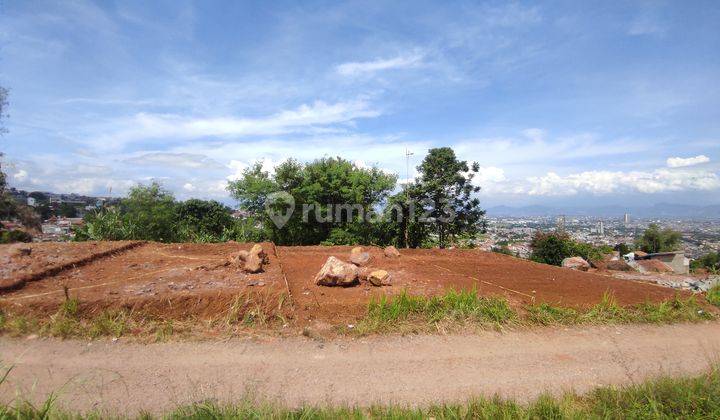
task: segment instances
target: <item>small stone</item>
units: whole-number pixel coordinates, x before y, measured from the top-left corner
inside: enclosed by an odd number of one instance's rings
[[[388,246],[383,251],[385,256],[389,258],[397,258],[401,256],[400,252],[393,246]]]
[[[376,270],[371,272],[368,276],[368,281],[374,286],[381,286],[388,281],[390,276],[388,272],[384,270]]]
[[[368,252],[364,251],[362,247],[356,247],[351,250],[350,257],[350,262],[358,266],[362,266],[366,264],[371,260],[371,256]]]

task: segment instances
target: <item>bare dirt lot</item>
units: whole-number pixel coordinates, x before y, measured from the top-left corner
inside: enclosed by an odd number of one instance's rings
[[[294,319],[298,325],[313,323],[332,325],[352,322],[363,316],[368,301],[383,295],[391,296],[406,291],[411,294],[438,295],[450,289],[476,289],[482,296],[505,296],[514,307],[543,302],[572,307],[586,307],[599,302],[605,293],[612,293],[621,305],[670,299],[679,294],[690,295],[654,285],[539,264],[499,254],[472,250],[402,250],[399,258],[386,258],[380,248],[366,247],[372,257],[368,266],[389,271],[392,285],[375,288],[366,283],[346,288],[316,286],[312,279],[330,255],[347,260],[351,247],[276,247],[271,243],[262,244],[270,259],[263,273],[248,274],[235,266],[226,264],[229,255],[240,250],[249,250],[253,244],[170,244],[114,242],[64,244],[51,243],[31,244],[31,255],[16,255],[17,245],[0,246],[3,282],[13,282],[19,278],[26,279],[14,288],[0,289],[0,308],[9,312],[47,314],[53,313],[65,298],[64,288],[81,302],[84,312],[92,314],[104,309],[123,308],[165,319],[210,318],[221,316],[240,295],[253,304],[277,308],[286,319]]]
[[[27,282],[19,289],[1,292],[0,304],[15,312],[52,313],[65,298],[64,287],[68,287],[71,297],[77,297],[83,307],[91,313],[106,309],[124,308],[161,318],[182,319],[192,316],[211,317],[226,310],[238,296],[246,295],[261,303],[267,303],[265,296],[272,297],[276,303],[278,295],[285,294],[287,289],[271,244],[263,244],[268,251],[269,262],[265,272],[251,275],[234,266],[225,265],[229,255],[240,250],[249,250],[253,244],[232,243],[207,245],[199,244],[170,244],[146,243],[136,247],[97,258],[81,266],[73,267]],[[13,264],[23,264],[27,258],[15,258]],[[59,244],[46,244],[56,248]],[[35,244],[39,249],[45,244]]]

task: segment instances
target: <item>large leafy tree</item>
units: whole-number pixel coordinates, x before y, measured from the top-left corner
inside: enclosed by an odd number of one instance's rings
[[[224,230],[229,227],[232,223],[231,211],[228,207],[214,200],[209,201],[197,199],[191,199],[177,204],[177,211],[180,222],[188,229],[199,234],[209,234],[218,237],[223,234]]]
[[[148,185],[139,185],[131,189],[127,198],[123,199],[120,205],[122,216],[126,223],[135,227],[131,239],[138,239],[153,240],[163,242],[171,242],[176,239],[178,226],[177,207],[173,194],[155,181]]]
[[[645,252],[650,253],[665,252],[677,250],[681,245],[682,237],[680,233],[669,228],[662,229],[656,224],[650,224],[641,237],[637,239],[636,247]]]
[[[411,186],[409,195],[420,205],[423,210],[428,222],[434,225],[433,232],[437,239],[438,244],[442,249],[449,244],[452,237],[460,234],[473,235],[484,229],[484,211],[480,207],[479,199],[475,195],[481,189],[472,182],[480,166],[476,163],[470,165],[465,161],[459,160],[452,149],[448,147],[431,149],[421,164],[417,168],[420,174],[415,184]]]
[[[364,217],[368,212],[378,210],[396,184],[396,176],[387,174],[376,168],[361,168],[343,158],[323,158],[304,165],[292,159],[280,164],[272,175],[262,169],[258,163],[247,169],[239,180],[228,183],[228,188],[234,198],[238,200],[240,208],[261,223],[271,239],[280,244],[316,244],[329,241],[339,243],[377,243],[376,227]],[[280,227],[276,226],[265,210],[270,204],[280,212],[285,211],[286,202],[266,202],[271,194],[281,191],[287,193],[294,199],[295,209],[286,224]]]

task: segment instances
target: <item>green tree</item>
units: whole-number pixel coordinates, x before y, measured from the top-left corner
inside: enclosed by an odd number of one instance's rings
[[[218,238],[222,235],[225,229],[230,227],[233,222],[230,209],[226,206],[214,200],[209,201],[197,199],[190,199],[177,205],[177,211],[180,223],[187,229],[198,234],[206,234],[214,236]]]
[[[537,231],[530,242],[531,254],[530,259],[533,261],[553,265],[560,266],[563,259],[573,256],[573,242],[567,234],[562,232],[545,232]]]
[[[260,164],[256,164],[246,170],[240,179],[229,183],[228,188],[234,198],[238,200],[239,207],[260,223],[270,239],[280,244],[300,245],[339,241],[356,241],[364,243],[377,243],[376,226],[364,217],[375,211],[383,204],[396,182],[396,177],[385,173],[376,168],[359,168],[351,162],[338,157],[318,159],[305,165],[291,159],[277,166],[273,175],[263,170]],[[267,201],[271,194],[281,191],[290,195],[294,201],[295,208],[287,223],[281,227],[275,225],[266,210],[266,206],[279,212],[286,210],[287,202]]]
[[[59,216],[63,217],[72,218],[77,217],[77,209],[74,205],[67,203],[62,202],[58,207],[57,211]]]
[[[151,240],[163,242],[172,242],[176,240],[178,231],[177,207],[173,194],[165,189],[158,182],[153,182],[149,185],[139,185],[131,189],[127,198],[121,200],[120,207],[123,221],[127,224],[135,227],[131,233],[132,239]]]
[[[479,166],[476,162],[469,166],[467,162],[458,160],[453,150],[448,147],[431,149],[421,164],[417,168],[420,173],[420,177],[414,185],[410,187],[410,196],[419,203],[429,220],[434,226],[434,233],[437,237],[439,246],[444,249],[449,243],[452,236],[460,234],[472,235],[481,232],[484,228],[483,217],[485,213],[480,207],[479,198],[472,196],[480,191],[480,187],[473,185],[472,180],[479,170]]]
[[[656,224],[650,224],[641,237],[636,242],[636,247],[641,250],[648,253],[653,253],[673,251],[677,250],[681,245],[681,241],[682,237],[680,233],[669,228],[662,229]]]

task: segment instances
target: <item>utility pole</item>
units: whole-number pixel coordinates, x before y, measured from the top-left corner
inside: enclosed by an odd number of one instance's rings
[[[408,248],[409,246],[409,231],[408,233],[409,225],[409,215],[410,217],[409,208],[410,203],[409,196],[409,162],[410,158],[414,153],[409,151],[406,147],[405,153],[406,161],[406,181],[405,185],[406,201],[406,205],[408,208],[408,214],[404,224],[404,231],[405,247]]]

